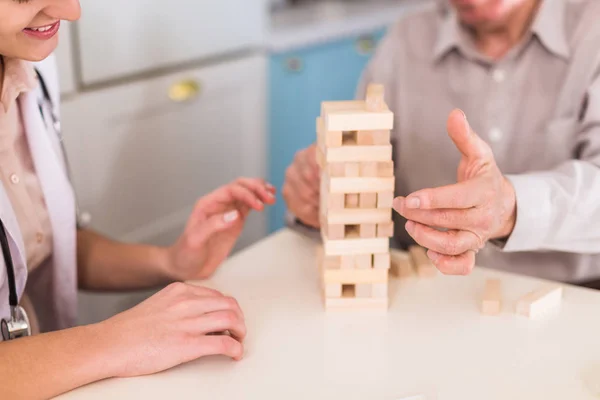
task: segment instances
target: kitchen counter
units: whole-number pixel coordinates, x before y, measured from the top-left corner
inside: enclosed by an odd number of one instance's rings
[[[271,23],[267,46],[269,51],[277,53],[326,42],[346,37],[370,33],[377,29],[386,27],[392,24],[402,15],[408,11],[432,4],[426,0],[392,0],[360,1],[354,0],[352,1],[330,1],[277,9],[271,13]]]

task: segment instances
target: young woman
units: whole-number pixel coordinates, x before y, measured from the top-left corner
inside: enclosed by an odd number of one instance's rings
[[[86,384],[110,377],[125,377],[154,373],[206,355],[225,355],[237,360],[242,358],[245,327],[242,311],[235,300],[211,289],[180,283],[188,279],[201,279],[211,275],[230,252],[243,227],[245,219],[250,210],[263,210],[265,204],[274,204],[274,188],[260,179],[239,179],[199,199],[179,240],[168,248],[118,243],[76,225],[73,192],[68,179],[52,117],[59,114],[51,101],[58,98],[55,66],[51,54],[57,45],[60,20],[77,20],[81,14],[78,0],[0,0],[0,213],[3,254],[0,271],[0,316],[5,339],[0,344],[0,398],[49,398]],[[169,284],[166,288],[134,308],[98,324],[75,327],[76,289],[115,290],[139,289]],[[10,339],[11,334],[27,321],[31,335]],[[232,335],[210,335],[228,330]]]

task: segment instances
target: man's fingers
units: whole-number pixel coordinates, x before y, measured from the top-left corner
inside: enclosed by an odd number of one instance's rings
[[[288,201],[294,201],[309,204],[317,207],[319,203],[319,190],[318,183],[312,183],[303,178],[298,168],[296,166],[289,168],[286,174],[286,194],[288,198]]]
[[[468,275],[473,269],[475,265],[475,251],[468,251],[459,255],[444,255],[431,250],[426,253],[439,271],[447,275]]]
[[[492,152],[490,148],[471,128],[464,113],[458,109],[454,109],[449,115],[447,122],[447,130],[449,136],[463,156],[471,160],[478,159],[482,159],[487,161],[491,161]]]
[[[201,336],[198,340],[197,344],[193,347],[194,351],[194,359],[206,356],[215,355],[222,355],[230,357],[235,360],[240,361],[243,357],[243,346],[240,342],[228,335],[210,335],[208,336]]]
[[[240,202],[248,206],[253,209],[260,211],[264,209],[264,203],[261,198],[260,194],[245,186],[244,184],[237,182],[229,186],[229,191],[232,197],[230,203],[236,202]]]
[[[405,200],[404,207],[411,209],[465,209],[485,204],[491,193],[487,188],[488,186],[481,179],[476,178],[454,184],[433,188],[427,188],[411,193]],[[402,198],[396,198],[394,204],[394,208],[400,207],[399,202]]]
[[[406,230],[415,241],[423,247],[434,251],[441,254],[454,256],[459,255],[469,250],[479,250],[483,245],[478,237],[473,233],[468,231],[458,230],[439,231],[422,224],[409,220],[406,224]]]
[[[203,335],[227,331],[239,341],[243,341],[246,336],[247,330],[243,319],[241,319],[237,313],[229,310],[225,311],[218,311],[206,314],[203,315],[191,322],[194,326],[193,331]]]

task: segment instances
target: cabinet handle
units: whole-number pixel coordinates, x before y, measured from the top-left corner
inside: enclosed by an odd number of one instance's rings
[[[356,42],[356,48],[358,53],[362,55],[367,55],[372,54],[376,46],[375,41],[375,39],[371,36],[366,36],[359,38]]]
[[[301,59],[297,57],[290,57],[285,60],[285,65],[288,71],[292,72],[296,72],[296,73],[301,71],[303,67],[303,63]]]
[[[184,102],[189,101],[193,99],[199,95],[201,88],[199,83],[194,80],[190,79],[188,80],[183,80],[174,84],[169,88],[169,92],[168,94],[170,99],[175,102]]]

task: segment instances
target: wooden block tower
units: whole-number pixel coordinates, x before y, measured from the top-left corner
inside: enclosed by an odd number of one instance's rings
[[[323,295],[326,308],[373,308],[388,309],[388,271],[391,265],[389,239],[393,235],[392,204],[395,184],[390,131],[393,126],[393,114],[388,108],[384,100],[384,86],[373,84],[368,87],[365,101],[322,102],[321,116],[317,118],[317,160],[321,173],[320,208],[321,233],[323,244],[319,259]]]

